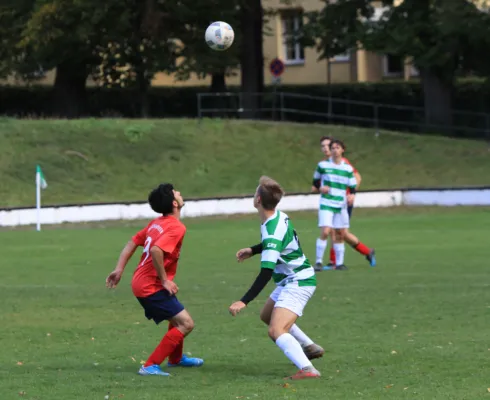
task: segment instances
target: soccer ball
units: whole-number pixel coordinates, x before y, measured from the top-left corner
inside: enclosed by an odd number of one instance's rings
[[[223,51],[228,49],[232,44],[234,40],[234,32],[232,28],[228,23],[220,21],[216,21],[209,25],[205,33],[205,40],[208,46],[212,49],[218,51]]]

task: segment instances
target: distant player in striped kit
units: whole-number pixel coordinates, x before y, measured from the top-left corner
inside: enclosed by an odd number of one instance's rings
[[[361,243],[357,237],[348,231],[349,223],[339,224],[347,227],[340,229],[333,229],[329,227],[322,226],[323,222],[319,220],[320,230],[320,237],[317,241],[316,249],[317,257],[315,268],[316,272],[323,270],[323,257],[327,244],[329,234],[331,234],[334,243],[331,250],[330,259],[330,265],[339,270],[347,269],[343,263],[344,253],[344,240],[349,244],[357,251],[365,256],[372,267],[376,264],[374,250]],[[331,160],[331,153],[332,137],[325,136],[320,139],[322,151],[326,157],[326,160],[320,161],[314,174],[312,191],[317,193],[322,191],[328,193],[322,193],[321,204],[326,202],[329,189],[328,185],[323,185],[322,178],[323,164]],[[342,207],[341,215],[345,218],[346,211],[350,222],[354,199],[351,195],[350,188],[346,186],[345,198],[345,202]],[[346,146],[340,141],[335,141],[339,147],[340,154],[340,159],[343,163],[352,167],[352,171],[356,181],[356,190],[360,182],[360,175],[358,172],[343,155]],[[337,254],[340,254],[341,259],[338,263]],[[321,209],[319,215],[322,214]]]

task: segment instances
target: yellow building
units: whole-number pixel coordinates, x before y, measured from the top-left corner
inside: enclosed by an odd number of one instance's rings
[[[282,84],[316,84],[362,82],[376,82],[386,79],[408,79],[418,75],[416,70],[399,57],[372,53],[361,49],[337,56],[329,60],[318,60],[318,54],[314,48],[304,48],[299,44],[287,44],[287,38],[303,24],[303,12],[319,10],[324,6],[324,2],[317,0],[293,0],[286,2],[279,0],[263,0],[263,4],[266,9],[276,11],[273,16],[269,17],[265,29],[269,33],[264,38],[264,75],[266,84],[272,83],[272,77],[269,68],[270,61],[276,57],[282,60],[286,67],[281,79]],[[153,82],[153,86],[209,86],[211,78],[199,79],[195,76],[186,81],[176,81],[174,76],[158,73]],[[240,74],[238,70],[236,75],[226,79],[227,85],[240,85]],[[54,83],[54,71],[49,71],[41,82],[48,85]],[[377,7],[375,18],[380,16],[383,10]],[[13,79],[9,79],[9,83],[14,83]],[[90,80],[87,85],[94,85]]]

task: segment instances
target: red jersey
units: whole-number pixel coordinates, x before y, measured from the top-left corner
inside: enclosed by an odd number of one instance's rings
[[[351,166],[352,166],[354,174],[358,172],[356,168],[352,165],[348,159],[344,158],[342,158],[342,160]],[[350,194],[350,190],[351,189],[347,188],[346,194]]]
[[[162,283],[153,264],[150,252],[151,247],[156,246],[160,248],[164,253],[164,266],[168,280],[173,280],[176,274],[177,266],[181,248],[186,231],[185,225],[176,218],[172,216],[163,216],[153,220],[143,229],[136,234],[132,239],[135,244],[144,247],[140,262],[134,272],[132,280],[132,288],[133,292],[136,297],[147,297],[162,289]]]

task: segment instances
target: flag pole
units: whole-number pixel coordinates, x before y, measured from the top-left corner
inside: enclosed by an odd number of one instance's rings
[[[37,223],[36,230],[39,231],[41,230],[40,214],[41,208],[41,173],[40,168],[41,167],[37,166],[36,171],[36,205]]]

